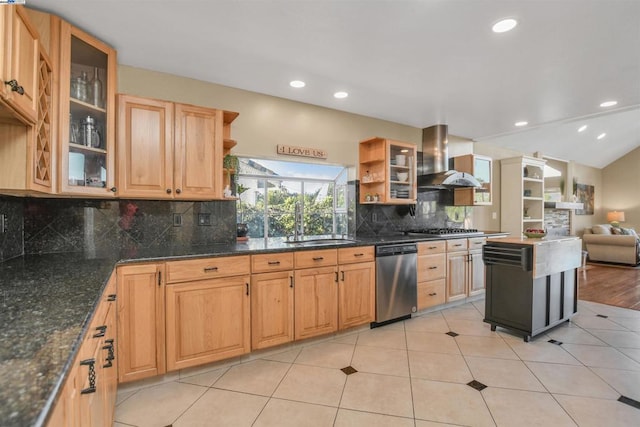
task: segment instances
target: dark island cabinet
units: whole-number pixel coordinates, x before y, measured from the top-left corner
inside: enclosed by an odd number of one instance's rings
[[[579,238],[539,239],[529,239],[509,238],[498,241],[489,241],[483,248],[483,258],[486,268],[485,322],[491,324],[491,329],[495,331],[497,326],[504,327],[524,336],[525,341],[571,318],[577,311],[577,268],[580,264],[581,242]]]

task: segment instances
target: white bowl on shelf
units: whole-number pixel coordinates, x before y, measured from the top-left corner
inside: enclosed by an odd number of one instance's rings
[[[398,172],[396,175],[398,181],[403,182],[407,181],[408,177],[408,173],[406,172]]]
[[[401,166],[405,166],[406,162],[406,155],[399,154],[395,156],[396,164],[396,165]]]

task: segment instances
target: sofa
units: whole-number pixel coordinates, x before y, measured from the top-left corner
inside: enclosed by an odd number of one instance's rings
[[[640,262],[640,242],[637,235],[633,229],[629,229],[614,227],[608,224],[599,224],[585,229],[583,237],[589,260],[636,265]]]

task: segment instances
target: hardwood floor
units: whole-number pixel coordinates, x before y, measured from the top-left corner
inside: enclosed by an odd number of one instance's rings
[[[640,269],[622,268],[591,265],[587,265],[586,270],[578,269],[578,282],[579,286],[578,295],[579,299],[611,305],[615,306],[640,310]]]

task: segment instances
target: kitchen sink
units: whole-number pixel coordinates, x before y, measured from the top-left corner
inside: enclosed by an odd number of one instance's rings
[[[309,246],[313,247],[314,246],[326,246],[346,244],[354,243],[354,240],[339,238],[334,239],[330,238],[328,239],[312,239],[306,240],[288,241],[285,242],[293,246],[301,246],[305,247]]]

